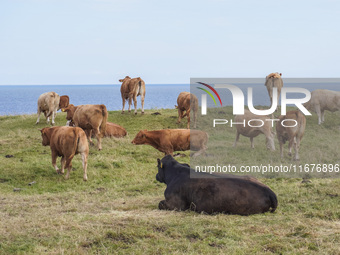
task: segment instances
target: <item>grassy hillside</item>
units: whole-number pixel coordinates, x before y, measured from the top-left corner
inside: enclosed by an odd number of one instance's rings
[[[224,215],[207,215],[188,212],[158,211],[158,202],[163,199],[165,185],[155,181],[157,158],[163,158],[163,154],[149,146],[132,146],[131,141],[140,129],[186,128],[186,120],[180,125],[176,124],[177,110],[157,110],[162,115],[151,115],[155,110],[147,110],[145,116],[129,114],[122,115],[118,112],[109,112],[109,121],[122,125],[128,130],[128,137],[121,139],[103,139],[103,150],[99,152],[94,146],[90,148],[88,171],[88,182],[83,182],[82,177],[81,159],[77,155],[73,160],[74,170],[67,181],[60,175],[56,174],[51,164],[50,147],[42,147],[39,129],[46,126],[43,117],[39,125],[35,125],[36,115],[0,117],[0,254],[146,254],[196,254],[200,253],[211,254],[340,254],[340,181],[336,179],[312,179],[310,183],[301,183],[302,179],[296,178],[285,179],[281,178],[261,179],[265,184],[269,185],[278,196],[279,206],[276,212],[250,216]],[[328,137],[329,130],[338,130],[340,123],[338,115],[328,114],[324,125],[310,135],[305,136],[301,146],[301,158],[311,155],[315,157],[324,151],[323,146],[337,147],[339,141]],[[233,162],[245,160],[240,156],[245,150],[255,159],[263,156],[261,150],[248,150],[250,143],[248,139],[241,137],[237,148],[230,150]],[[65,125],[65,113],[58,113],[56,120],[57,125]],[[185,152],[186,157],[177,158],[179,162],[190,163],[189,152]],[[234,137],[234,130],[227,134],[226,142],[232,144]],[[310,146],[316,138],[322,141],[322,146]],[[264,146],[264,141],[259,137],[254,146]],[[276,162],[280,158],[277,150],[272,156]],[[316,121],[314,115],[307,124],[314,125]],[[332,155],[339,152],[334,148]],[[32,186],[27,185],[35,180]]]

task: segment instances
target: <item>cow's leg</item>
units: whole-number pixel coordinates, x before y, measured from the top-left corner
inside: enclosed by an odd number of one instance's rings
[[[69,156],[66,160],[66,165],[65,167],[67,168],[67,172],[65,176],[65,179],[69,179],[69,177],[71,170],[72,166],[71,162],[74,156],[73,154],[73,156]]]
[[[145,96],[141,95],[141,102],[142,110],[142,114],[144,114],[144,97]]]
[[[99,127],[98,127],[94,129],[94,133],[96,138],[97,138],[98,143],[97,147],[98,145],[98,150],[102,150],[101,139],[102,135],[99,130]]]
[[[288,155],[291,156],[292,154],[292,147],[294,146],[295,149],[295,137],[290,139],[289,140],[289,145],[288,143],[289,151]]]
[[[236,138],[234,143],[233,146],[234,147],[236,147],[238,141],[240,136],[240,134],[238,131],[236,134]]]
[[[322,123],[321,112],[320,106],[316,106],[315,109],[315,111],[318,117],[318,124],[320,125]]]
[[[254,139],[255,138],[251,137],[250,136],[251,148],[254,149]]]
[[[321,122],[323,123],[324,122],[324,118],[325,112],[323,109],[321,112]]]
[[[300,160],[299,155],[300,140],[300,139],[297,135],[296,140],[296,142],[294,147],[295,151],[295,158],[293,159],[297,160]]]
[[[54,125],[55,123],[56,110],[52,112],[52,117],[51,120],[52,118],[52,123],[50,124]]]
[[[56,171],[58,174],[59,172],[59,170],[56,163],[57,159],[57,152],[53,151],[52,152],[51,154],[52,158],[52,165]]]
[[[133,97],[134,107],[135,111],[134,109],[135,116],[137,113],[137,95],[135,95]]]
[[[92,129],[86,129],[85,132],[89,141],[91,146],[95,145],[94,144],[93,140],[92,139]]]
[[[61,168],[60,173],[63,174],[64,174],[64,170],[66,161],[65,156],[62,156],[61,161]]]
[[[130,93],[129,96],[128,100],[129,102],[128,101],[129,105],[128,111],[130,114],[131,110],[132,100],[132,96]]]
[[[38,117],[36,123],[37,125],[39,123],[40,119],[41,111],[39,107],[38,106],[37,113]]]
[[[159,205],[159,209],[162,210],[181,210],[183,211],[189,209],[189,206],[187,206],[186,202],[181,199],[180,197],[176,196],[172,196],[170,199],[166,200],[164,200],[160,201]]]
[[[88,177],[87,179],[87,154],[85,153],[81,153],[82,160],[82,164],[84,173],[83,180],[86,181],[87,181]]]
[[[282,159],[284,157],[283,152],[283,142],[281,141],[279,141],[280,147],[280,155]]]
[[[187,129],[190,129],[190,111],[189,109],[186,113],[188,120],[187,125]]]
[[[120,113],[124,114],[125,106],[126,101],[125,97],[122,96],[122,112]]]
[[[183,114],[180,108],[178,108],[178,117],[179,115],[177,123],[179,123],[177,124],[181,123],[181,120],[183,116],[181,115]]]

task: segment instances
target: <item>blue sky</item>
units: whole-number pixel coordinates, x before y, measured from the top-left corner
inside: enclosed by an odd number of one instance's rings
[[[0,0],[0,85],[24,84],[118,84],[118,79],[128,75],[132,77],[140,76],[149,84],[169,83],[189,83],[191,77],[264,77],[271,72],[282,72],[284,77],[339,77],[340,41],[340,1],[335,0],[305,1],[275,1],[232,1],[212,0],[206,1],[100,0]]]

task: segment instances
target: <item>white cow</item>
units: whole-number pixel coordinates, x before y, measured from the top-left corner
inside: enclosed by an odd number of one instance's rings
[[[55,123],[55,119],[56,113],[59,108],[60,97],[57,93],[53,92],[46,92],[39,96],[38,101],[38,106],[37,110],[38,118],[36,122],[36,124],[38,124],[40,120],[40,116],[42,111],[47,119],[48,124],[50,120],[50,116],[52,116],[52,125],[56,124]]]

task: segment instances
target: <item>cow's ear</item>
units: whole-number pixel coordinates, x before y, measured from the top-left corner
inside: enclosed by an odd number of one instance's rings
[[[280,76],[282,76],[282,73],[280,73]]]

